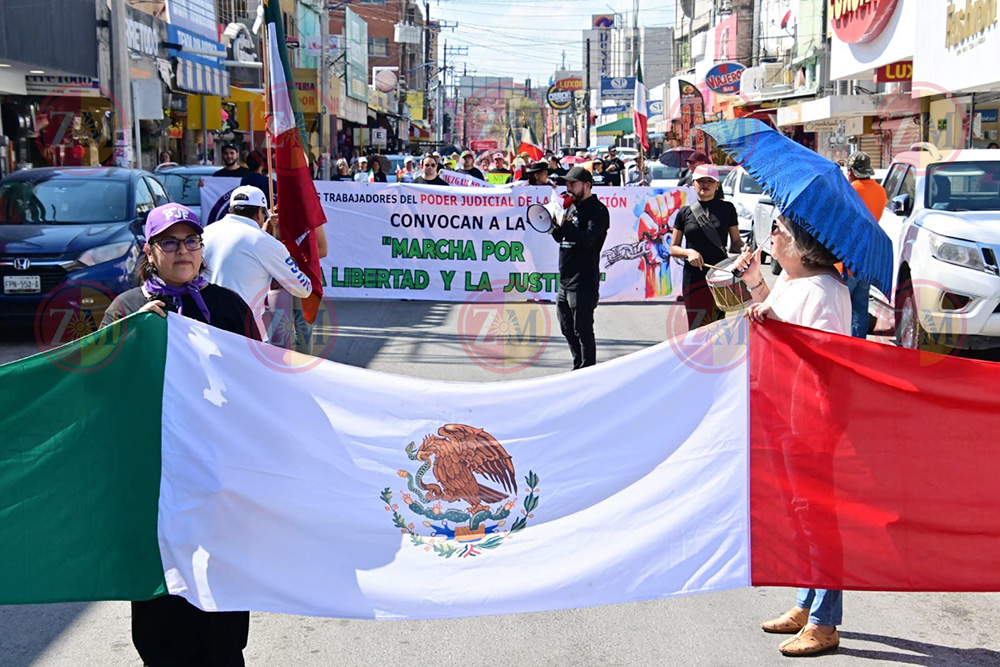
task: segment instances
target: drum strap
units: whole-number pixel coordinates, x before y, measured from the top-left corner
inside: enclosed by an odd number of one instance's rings
[[[705,234],[709,241],[721,249],[724,255],[728,255],[725,244],[722,241],[716,229],[711,223],[709,215],[703,206],[696,200],[688,206],[694,216],[697,223]]]

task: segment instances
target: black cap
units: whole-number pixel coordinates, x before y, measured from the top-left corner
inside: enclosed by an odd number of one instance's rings
[[[529,166],[524,169],[525,173],[530,174],[549,170],[548,162],[544,161],[536,161]]]
[[[566,182],[574,182],[579,181],[593,184],[593,177],[590,171],[580,166],[575,166],[566,174],[564,178]]]

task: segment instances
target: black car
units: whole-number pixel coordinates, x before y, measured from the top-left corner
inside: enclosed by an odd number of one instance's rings
[[[0,182],[0,325],[38,324],[38,317],[54,294],[77,294],[58,301],[62,306],[87,310],[87,320],[99,319],[110,298],[134,286],[134,271],[143,243],[143,223],[150,209],[169,201],[166,190],[152,174],[137,169],[76,167],[27,169],[10,174]]]

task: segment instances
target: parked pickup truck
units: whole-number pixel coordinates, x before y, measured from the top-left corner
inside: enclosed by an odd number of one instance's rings
[[[895,337],[898,344],[907,348],[946,351],[956,348],[975,349],[1000,346],[1000,179],[1000,150],[972,149],[948,156],[947,161],[936,161],[930,152],[910,152],[897,155],[884,181],[888,202],[879,223],[892,241],[894,260],[893,286],[889,295],[877,295],[883,306],[888,305],[895,312]]]

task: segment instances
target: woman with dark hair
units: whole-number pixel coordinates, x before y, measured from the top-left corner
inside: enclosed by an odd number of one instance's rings
[[[371,164],[372,171],[370,177],[370,182],[376,182],[383,183],[387,182],[387,177],[385,173],[382,169],[382,164],[377,156],[373,156]]]
[[[748,248],[737,263],[754,299],[748,310],[749,317],[758,323],[767,318],[845,335],[851,335],[852,313],[850,293],[835,265],[839,259],[802,227],[784,216],[777,216],[771,224],[771,254],[784,270],[772,290],[765,284],[760,269],[760,250],[750,253]],[[794,407],[786,416],[788,433],[777,429],[766,436],[777,441],[787,438],[801,445],[793,451],[776,446],[775,470],[786,471],[777,484],[788,490],[788,505],[802,542],[790,546],[790,550],[807,554],[815,547],[811,535],[836,535],[836,518],[820,503],[809,501],[814,496],[821,497],[833,484],[832,478],[817,473],[808,478],[796,473],[806,458],[814,463],[809,469],[815,471],[832,470],[833,442],[803,440],[799,433],[820,416],[795,414]],[[824,652],[840,646],[836,627],[841,624],[843,607],[842,590],[799,589],[795,606],[779,616],[761,624],[764,632],[795,635],[779,645],[779,652],[789,656],[805,656]],[[812,377],[815,369],[799,368],[796,379],[803,386],[821,388],[827,384]],[[837,562],[834,552],[838,547],[834,540],[827,540],[823,546],[826,559]],[[784,456],[793,457],[793,465],[785,465]]]
[[[202,275],[205,269],[202,254],[202,227],[197,215],[186,207],[173,203],[152,209],[145,223],[146,242],[137,272],[138,286],[118,296],[105,313],[102,327],[136,312],[153,312],[165,317],[168,310],[228,331],[260,340],[248,305],[232,291],[207,282]],[[242,667],[244,663],[243,652],[248,639],[249,612],[204,612],[177,595],[165,595],[148,600],[132,602],[132,627],[133,643],[145,665],[212,665]]]

